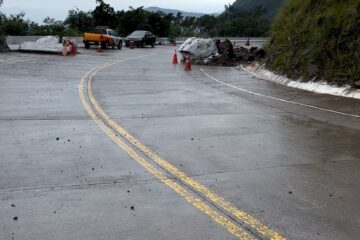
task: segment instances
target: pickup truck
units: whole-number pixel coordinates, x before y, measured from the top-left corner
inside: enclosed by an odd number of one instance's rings
[[[89,49],[91,45],[101,45],[102,49],[106,49],[110,46],[113,48],[117,47],[118,49],[122,49],[123,42],[122,38],[118,36],[118,34],[113,30],[107,27],[103,26],[98,26],[91,32],[85,32],[83,35],[83,40],[86,49]]]

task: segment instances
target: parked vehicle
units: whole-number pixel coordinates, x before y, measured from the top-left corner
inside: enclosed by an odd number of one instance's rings
[[[154,34],[148,31],[143,31],[137,30],[139,31],[135,31],[132,33],[127,37],[126,36],[125,43],[126,47],[128,47],[132,44],[134,44],[138,47],[145,47],[145,45],[151,45],[151,47],[154,47],[155,45],[156,38]]]
[[[93,31],[89,32],[85,32],[83,35],[83,41],[85,45],[85,48],[89,49],[91,45],[97,45],[98,47],[99,43],[103,49],[107,49],[110,45],[113,48],[117,47],[118,49],[122,49],[123,42],[122,38],[118,36],[118,34],[113,30],[105,26],[97,26]]]

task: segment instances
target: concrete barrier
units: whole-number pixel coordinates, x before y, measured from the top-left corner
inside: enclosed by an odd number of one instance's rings
[[[7,44],[10,45],[19,45],[25,42],[34,42],[43,37],[45,36],[7,36]],[[75,39],[78,43],[82,43],[83,39],[82,37],[68,37],[64,36],[63,39]]]
[[[231,41],[247,41],[247,39],[250,39],[250,41],[257,42],[268,42],[269,40],[269,38],[261,38],[253,37],[255,38],[241,37],[212,37],[212,39],[218,39],[223,41],[223,40],[227,39]],[[184,42],[190,37],[177,37],[176,40],[178,42]],[[164,41],[170,39],[166,37],[158,37],[157,40],[162,40]]]
[[[232,42],[239,44],[244,45],[248,38],[249,40],[250,38],[250,42],[254,44],[251,45],[258,47],[261,47],[269,41],[269,39],[267,38],[258,38],[236,37],[213,37],[213,39],[218,39],[224,41],[222,40],[228,39]],[[20,44],[30,41],[31,42],[36,41],[40,38],[45,37],[43,36],[8,36],[7,39],[7,44],[13,49],[18,49]],[[79,45],[79,47],[83,47],[83,38],[81,37],[68,37],[64,36],[63,39],[74,39]],[[189,38],[187,37],[177,37],[176,40],[177,44],[180,44],[184,42]],[[168,38],[166,37],[160,37],[156,39],[156,42],[160,42],[169,43]]]
[[[20,45],[26,42],[34,42],[41,38],[46,37],[44,36],[7,36],[6,42],[11,50],[12,51],[19,51],[20,49]],[[78,45],[78,47],[83,47],[83,38],[81,37],[68,37],[64,36],[62,39],[63,42],[66,39],[68,39],[72,41],[75,40],[75,41]]]
[[[249,39],[250,39],[251,46],[258,47],[262,47],[270,40],[267,38],[256,38],[238,37],[214,37],[211,39],[218,39],[222,41],[223,41],[226,39],[230,40],[233,43],[237,45],[241,45],[245,46],[246,41]],[[177,37],[176,39],[176,43],[179,45],[185,42],[189,37]],[[160,43],[170,44],[170,42],[168,40],[168,38],[156,38],[156,42],[158,43],[162,42]]]

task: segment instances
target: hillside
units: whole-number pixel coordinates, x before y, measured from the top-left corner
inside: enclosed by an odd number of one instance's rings
[[[325,80],[331,83],[340,85],[349,84],[353,85],[360,77],[360,4],[359,0],[346,0],[340,1],[318,0],[290,0],[280,11],[273,24],[271,32],[271,39],[268,47],[269,57],[267,66],[272,69],[293,78],[298,78],[302,77],[308,80],[314,79],[319,80]]]
[[[163,12],[167,14],[171,13],[175,16],[176,16],[178,12],[182,13],[182,16],[187,17],[197,17],[197,18],[205,15],[205,13],[203,13],[187,12],[183,11],[174,9],[167,9],[156,7],[148,7],[143,10],[150,12],[159,12],[159,11]],[[215,14],[208,14],[211,15],[217,16],[218,14],[213,13]]]
[[[219,36],[246,37],[263,37],[268,36],[271,24],[273,17],[269,15],[269,11],[265,7],[267,6],[253,4],[246,0],[237,0],[231,5],[225,7],[225,11],[218,16],[217,22],[216,35]],[[254,2],[261,3],[268,3],[268,0],[253,0]],[[275,7],[271,7],[271,11],[274,11]],[[280,0],[275,0],[272,2],[277,2]]]
[[[260,5],[266,8],[267,11],[266,16],[270,17],[274,17],[283,4],[286,0],[237,0],[233,3],[232,7],[237,8],[235,9],[253,10],[258,6]]]

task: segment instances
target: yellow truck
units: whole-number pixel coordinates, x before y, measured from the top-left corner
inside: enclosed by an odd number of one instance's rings
[[[116,46],[119,50],[120,49],[122,48],[123,42],[122,38],[118,36],[118,34],[113,30],[108,27],[104,26],[98,26],[91,32],[85,32],[83,35],[83,40],[86,49],[89,49],[91,45],[95,45],[97,46],[101,45],[102,49],[106,49],[110,46],[114,49]]]

